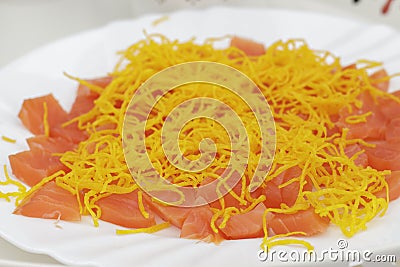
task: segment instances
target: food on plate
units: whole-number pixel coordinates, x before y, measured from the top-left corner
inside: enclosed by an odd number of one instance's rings
[[[387,212],[388,202],[400,197],[400,138],[396,136],[400,128],[400,96],[399,92],[389,93],[389,82],[395,75],[388,75],[378,62],[363,60],[344,66],[339,58],[326,51],[314,51],[302,40],[278,41],[268,46],[243,38],[232,37],[230,46],[224,49],[213,48],[214,40],[208,40],[203,43],[172,41],[161,35],[149,35],[122,52],[122,59],[113,71],[103,78],[87,80],[71,77],[79,82],[76,99],[68,113],[51,94],[24,101],[19,116],[23,125],[35,135],[27,140],[29,150],[9,156],[12,174],[31,188],[28,192],[20,191],[14,213],[26,216],[76,221],[83,215],[91,215],[96,226],[100,220],[136,230],[119,230],[119,233],[134,232],[153,232],[169,226],[179,228],[181,237],[218,243],[226,239],[264,238],[263,246],[277,244],[276,238],[293,235],[316,235],[325,231],[330,224],[336,224],[347,237],[366,229],[368,221]],[[188,85],[173,89],[156,104],[148,119],[145,135],[149,141],[146,153],[163,176],[175,184],[196,187],[216,180],[226,167],[232,152],[222,127],[210,120],[195,119],[183,126],[179,140],[183,155],[192,160],[199,156],[199,143],[206,136],[214,140],[218,151],[216,160],[202,171],[195,174],[177,170],[165,157],[158,142],[165,117],[175,106],[192,97],[208,97],[217,98],[233,107],[248,129],[251,152],[247,167],[234,188],[221,198],[206,205],[191,208],[171,206],[161,203],[140,189],[133,179],[125,162],[121,135],[125,112],[132,97],[139,86],[151,76],[170,66],[191,61],[214,61],[234,67],[250,77],[257,85],[270,105],[276,127],[276,153],[269,172],[261,186],[253,191],[249,190],[251,177],[260,154],[259,149],[262,144],[247,107],[233,94],[228,94],[221,87],[201,84]],[[302,240],[286,239],[279,242],[305,244]],[[161,219],[166,223],[157,224],[157,218]]]
[[[79,211],[78,203],[75,197],[66,190],[56,185],[55,181],[49,181],[49,182],[40,187],[35,193],[28,196],[23,199],[19,206],[15,209],[14,214],[17,214],[32,217],[36,217],[50,219],[58,219],[72,221],[80,221],[81,217]]]

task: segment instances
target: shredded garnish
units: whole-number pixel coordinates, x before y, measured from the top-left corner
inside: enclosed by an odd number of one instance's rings
[[[154,233],[169,227],[170,225],[170,223],[168,222],[164,222],[150,227],[145,228],[129,229],[118,229],[116,230],[116,234],[121,235],[128,234],[147,233]]]
[[[0,181],[0,185],[4,186],[5,185],[11,185],[16,186],[18,190],[17,191],[5,192],[1,192],[0,190],[0,198],[5,198],[8,202],[11,201],[10,197],[12,197],[16,198],[16,204],[25,196],[26,192],[26,188],[23,184],[18,181],[11,178],[8,173],[7,166],[3,164],[3,170],[6,180],[7,181]]]
[[[14,180],[13,181],[20,184],[21,185],[17,186],[22,188],[21,193],[17,196],[16,201],[16,206],[18,206],[24,203],[24,200],[28,199],[32,194],[38,190],[45,184],[51,181],[56,179],[58,177],[65,175],[65,171],[61,170],[43,179],[38,183],[32,187],[27,191],[22,189],[23,188],[25,188],[26,187],[22,184]],[[4,167],[5,169],[6,171],[6,167]]]
[[[347,116],[345,120],[346,123],[353,124],[364,122],[366,122],[368,116],[372,115],[372,112],[370,111],[364,114],[358,115]]]
[[[169,18],[170,17],[166,15],[164,16],[163,16],[157,19],[152,22],[152,26],[154,26],[154,27],[168,20]]]
[[[138,203],[139,209],[141,212],[144,218],[149,218],[149,214],[145,209],[143,203],[143,195],[142,191],[139,190],[138,193]]]
[[[63,229],[63,228],[60,224],[61,214],[62,213],[58,212],[58,216],[55,222],[54,223],[55,227],[59,229]]]
[[[3,140],[10,143],[16,143],[16,140],[3,135],[2,137],[2,141]]]
[[[287,237],[295,235],[301,235],[305,236],[307,234],[303,232],[289,232],[291,233],[283,234],[278,234],[273,236],[269,238],[268,237],[264,237],[261,247],[265,252],[267,252],[273,247],[281,245],[301,245],[305,247],[309,251],[313,251],[314,247],[308,242],[307,241],[293,238],[287,238]]]
[[[49,124],[48,121],[48,107],[46,102],[43,102],[43,107],[44,111],[43,116],[43,122],[44,132],[45,136],[49,136],[50,130]]]

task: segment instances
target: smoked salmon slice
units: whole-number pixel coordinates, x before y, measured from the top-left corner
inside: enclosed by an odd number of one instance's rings
[[[249,56],[259,56],[265,54],[265,46],[262,44],[249,39],[248,39],[235,36],[231,39],[230,46],[238,48],[244,52]]]
[[[137,195],[137,191],[126,194],[112,194],[109,196],[99,199],[96,203],[101,209],[101,214],[100,219],[114,224],[129,228],[143,228],[152,226],[156,224],[154,215],[152,212],[148,212],[149,216],[148,219],[144,217],[139,208]],[[148,205],[145,203],[143,203],[146,211],[150,211]]]
[[[73,149],[76,148],[76,144],[67,141],[66,139],[58,137],[48,137],[44,135],[36,135],[38,136],[31,137],[27,139],[27,141],[28,145],[31,150],[40,150],[45,151],[51,153],[62,153]]]
[[[389,120],[399,116],[400,108],[400,90],[398,90],[391,93],[391,95],[396,99],[388,98],[378,98],[378,102],[376,103],[380,110],[383,115]]]
[[[247,206],[236,198],[230,193],[234,193],[236,196],[240,197],[242,190],[242,183],[241,178],[239,173],[234,172],[230,178],[232,182],[237,181],[237,182],[229,191],[229,184],[226,189],[222,184],[220,191],[227,192],[223,197],[224,201],[225,207],[235,207],[239,209]],[[216,192],[216,188],[212,188],[205,191],[200,192],[205,195],[211,199],[218,199],[210,203],[209,202],[210,207],[220,209],[222,208],[220,201],[218,200],[220,196]],[[262,188],[259,188],[254,191],[250,193],[253,198],[256,198],[260,196],[262,192]],[[211,182],[215,181],[215,178],[207,177],[201,182],[201,187]],[[220,170],[216,172],[220,176],[224,171],[223,167]],[[200,193],[198,197],[202,197]]]
[[[400,142],[380,141],[374,141],[373,144],[377,145],[373,148],[366,147],[365,149],[368,160],[369,166],[370,166],[378,170],[400,170]]]
[[[317,234],[325,231],[329,224],[329,220],[326,218],[322,218],[316,214],[313,208],[310,208],[306,210],[299,211],[293,214],[283,214],[273,213],[269,220],[267,220],[267,226],[269,230],[272,234],[283,234],[300,231],[305,233],[309,236]]]
[[[347,157],[351,158],[352,157],[357,153],[358,153],[363,150],[362,149],[358,144],[355,144],[347,146],[344,149],[344,151]],[[359,166],[364,167],[368,166],[368,157],[366,153],[365,152],[360,154],[359,154],[357,158],[354,159],[355,164]]]
[[[143,198],[145,202],[155,214],[165,221],[166,221],[179,228],[182,228],[184,222],[188,216],[188,215],[191,210],[190,208],[173,206],[168,206],[158,202],[152,200],[152,198],[145,194],[144,193]]]
[[[205,242],[211,242],[218,243],[222,241],[223,239],[221,235],[213,231],[210,225],[211,219],[213,214],[209,206],[206,205],[201,207],[191,208],[186,219],[185,220],[181,229],[180,237],[183,238],[201,240]]]
[[[400,171],[392,171],[391,174],[386,177],[386,180],[388,184],[389,190],[389,201],[392,201],[400,197]],[[377,197],[386,198],[386,189],[375,194]]]
[[[69,113],[69,118],[73,118],[82,114],[84,114],[91,110],[94,106],[94,102],[99,96],[99,94],[93,91],[88,87],[84,85],[80,84],[77,90],[77,95]],[[104,88],[112,81],[112,77],[101,77],[103,78],[92,79],[86,81],[97,86]]]
[[[389,141],[390,142],[400,142],[400,117],[396,117],[391,120],[390,121],[387,127],[385,134],[385,140]]]
[[[267,182],[263,191],[263,193],[266,197],[266,200],[264,202],[265,206],[269,208],[279,208],[282,203],[291,206],[294,204],[297,199],[299,192],[300,186],[298,181],[295,181],[285,187],[279,188],[280,185],[287,182],[292,179],[300,177],[302,173],[302,171],[298,166],[294,166],[283,172],[273,179]],[[310,191],[312,187],[311,182],[307,181],[307,182],[304,186],[304,190]]]
[[[381,69],[377,71],[370,75],[371,83],[373,86],[382,91],[387,92],[389,88],[389,83],[390,83],[388,79],[388,74],[385,69]]]
[[[264,236],[263,227],[263,216],[266,209],[265,205],[263,203],[259,203],[254,209],[246,213],[233,215],[227,222],[225,228],[219,228],[222,233],[226,239],[241,239],[262,237]],[[218,225],[223,220],[221,219],[217,221]]]
[[[25,100],[20,111],[18,115],[22,122],[25,127],[32,133],[37,135],[44,134],[44,105],[47,105],[47,119],[50,130],[51,129],[60,124],[68,120],[68,115],[60,105],[53,95],[49,94],[44,96]]]
[[[380,139],[384,138],[386,128],[387,118],[383,113],[381,109],[379,104],[375,102],[372,96],[367,92],[365,92],[358,97],[363,103],[361,108],[353,107],[353,111],[351,113],[345,108],[339,111],[339,120],[336,124],[340,129],[347,128],[349,129],[348,134],[347,133],[348,138],[373,139]],[[352,123],[347,122],[346,119],[347,117],[355,115],[360,115],[368,113],[370,111],[370,115],[366,117],[366,122]]]
[[[80,221],[81,217],[80,215],[78,202],[75,196],[68,191],[56,185],[55,181],[50,181],[26,198],[20,204],[15,210],[14,214],[22,215],[30,217],[49,219],[59,219],[67,221]]]
[[[386,178],[389,188],[389,201],[391,201],[399,198],[400,196],[400,171],[392,171],[392,173],[387,177]]]
[[[60,162],[59,157],[54,156],[50,153],[40,149],[35,149],[33,150],[25,151],[9,156],[10,163],[13,174],[20,180],[29,186],[34,186],[44,178],[60,170],[68,171],[68,168]]]
[[[58,138],[56,137],[62,138],[73,144],[78,144],[82,141],[87,140],[88,136],[87,132],[79,129],[77,124],[76,122],[65,126],[61,125],[58,125],[52,128],[50,132],[50,136]]]

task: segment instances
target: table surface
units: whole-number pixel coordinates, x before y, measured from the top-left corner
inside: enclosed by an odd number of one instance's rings
[[[383,16],[379,10],[387,0],[360,0],[357,5],[351,0],[326,0],[322,1],[314,0],[250,0],[246,1],[240,0],[153,0],[146,1],[134,0],[121,0],[117,1],[105,0],[0,0],[0,68],[38,47],[63,37],[86,30],[102,26],[114,20],[125,19],[133,19],[138,16],[155,12],[168,12],[183,8],[202,8],[213,5],[222,5],[272,7],[286,8],[302,10],[308,10],[366,21],[387,24],[400,30],[400,1],[394,1],[389,13]],[[64,266],[49,256],[29,253],[18,248],[0,238],[0,266]],[[396,266],[400,266],[399,261]]]

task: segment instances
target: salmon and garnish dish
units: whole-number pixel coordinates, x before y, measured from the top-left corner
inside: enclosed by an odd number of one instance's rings
[[[83,216],[91,216],[96,227],[102,220],[117,225],[119,234],[143,232],[151,233],[170,227],[179,229],[180,237],[219,244],[225,240],[259,238],[263,248],[281,244],[301,244],[312,250],[312,245],[302,240],[303,236],[321,235],[330,226],[340,228],[346,238],[367,230],[367,224],[377,216],[384,216],[391,202],[400,197],[400,91],[389,92],[390,81],[397,74],[387,73],[381,63],[362,59],[349,65],[343,65],[339,57],[327,51],[313,50],[304,40],[290,40],[278,41],[267,47],[254,41],[238,37],[230,37],[230,47],[215,49],[212,38],[201,44],[171,40],[161,35],[148,35],[122,52],[122,58],[113,71],[97,78],[79,78],[67,75],[79,83],[71,110],[64,110],[52,94],[24,100],[18,116],[22,123],[33,135],[26,140],[29,149],[9,156],[9,174],[5,165],[7,183],[17,185],[18,190],[0,195],[8,200],[15,199],[16,207],[13,214],[30,217],[79,222]],[[199,144],[206,137],[214,140],[217,152],[214,161],[201,171],[191,172],[180,170],[166,158],[160,144],[163,124],[167,115],[174,107],[191,98],[200,97],[216,98],[233,108],[247,130],[249,144],[248,163],[234,186],[228,192],[212,202],[193,207],[184,207],[163,203],[141,188],[136,182],[125,161],[122,132],[126,110],[134,94],[143,83],[158,72],[175,65],[194,61],[217,62],[236,69],[248,76],[261,91],[271,110],[275,126],[275,153],[261,184],[253,191],[251,180],[258,162],[262,162],[260,148],[264,145],[247,106],[235,95],[226,93],[216,85],[185,85],[181,88],[172,88],[154,107],[147,120],[145,135],[147,154],[154,167],[163,178],[176,185],[195,188],[219,179],[235,153],[231,147],[224,127],[212,120],[196,118],[183,125],[179,137],[180,150],[187,159],[196,160],[200,155]]]

